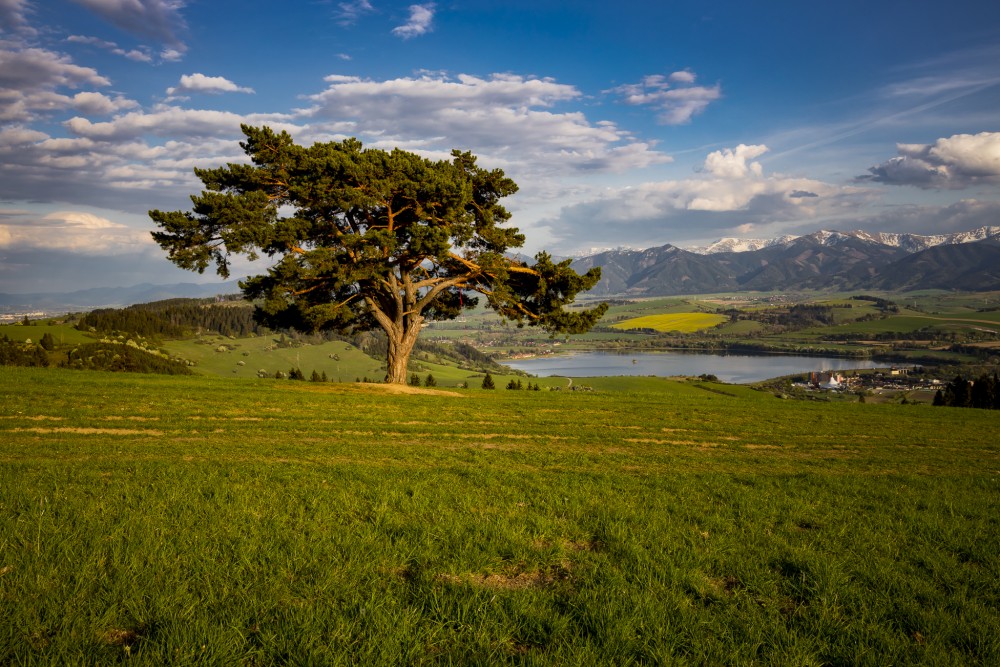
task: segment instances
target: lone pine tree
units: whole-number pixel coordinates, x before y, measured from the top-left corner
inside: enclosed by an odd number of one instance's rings
[[[264,255],[274,260],[266,273],[240,282],[246,298],[257,301],[256,319],[266,326],[311,331],[327,329],[348,333],[381,328],[388,338],[387,383],[405,383],[407,362],[422,325],[429,319],[451,319],[478,304],[478,298],[463,298],[464,291],[478,292],[501,317],[556,333],[580,333],[592,328],[607,306],[570,311],[563,308],[600,279],[600,269],[592,269],[582,276],[570,269],[568,260],[556,263],[546,252],[538,253],[532,266],[504,254],[523,245],[524,237],[516,228],[503,226],[511,217],[499,200],[516,192],[518,186],[498,169],[490,171],[478,167],[472,153],[453,151],[451,160],[432,161],[406,151],[366,149],[355,139],[299,147],[287,133],[243,125],[246,140],[240,144],[253,163],[194,170],[207,189],[192,197],[193,211],[150,211],[151,218],[162,229],[152,236],[178,267],[202,272],[213,263],[220,276],[228,278],[233,255],[255,260]]]

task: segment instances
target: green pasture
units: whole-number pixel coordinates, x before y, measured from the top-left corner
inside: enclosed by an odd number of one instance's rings
[[[351,382],[356,378],[382,379],[386,373],[379,362],[366,355],[351,344],[339,341],[327,342],[320,344],[279,347],[282,337],[279,333],[263,336],[235,338],[216,335],[204,335],[188,339],[166,342],[161,346],[172,355],[195,362],[195,372],[234,377],[255,378],[261,369],[272,376],[278,371],[286,373],[293,368],[301,369],[308,377],[313,370],[326,374],[331,381]]]
[[[941,329],[1000,328],[1000,313],[974,313],[961,316],[953,316],[933,314],[925,315],[907,314],[862,322],[854,322],[833,327],[825,327],[807,330],[803,333],[813,332],[819,334],[842,333],[908,333],[928,328]]]
[[[744,336],[750,334],[756,333],[763,330],[764,326],[759,322],[751,320],[737,320],[739,321],[723,324],[715,332],[721,335]]]
[[[49,324],[34,323],[30,325],[12,324],[0,325],[0,336],[5,336],[12,340],[22,342],[29,339],[35,343],[39,342],[46,333],[50,333],[57,345],[86,343],[96,341],[95,335],[82,332],[69,325],[63,324]]]
[[[576,380],[595,392],[479,390],[401,393],[385,387],[204,376],[164,377],[2,367],[0,374],[0,664],[200,664],[823,665],[894,664],[991,665],[1000,663],[1000,457],[996,412],[906,405],[834,404],[788,401],[744,387],[653,378]]]

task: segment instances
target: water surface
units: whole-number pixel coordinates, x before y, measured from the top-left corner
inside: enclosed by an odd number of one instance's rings
[[[506,361],[505,365],[539,377],[552,376],[577,377],[622,376],[693,376],[711,374],[728,383],[750,383],[781,376],[814,371],[841,371],[878,367],[878,363],[870,359],[862,359],[789,355],[760,355],[709,353],[678,351],[621,353],[600,351],[596,352],[582,352]]]

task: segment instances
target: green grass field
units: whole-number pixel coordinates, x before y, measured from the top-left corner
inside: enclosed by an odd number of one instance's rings
[[[1000,455],[996,412],[911,406],[795,402],[739,387],[648,378],[595,380],[596,393],[482,391],[395,393],[381,387],[215,377],[167,377],[5,368],[0,370],[0,664],[522,664],[526,665],[755,664],[999,664],[1000,660]]]
[[[62,324],[51,325],[47,324],[35,323],[28,326],[17,324],[0,325],[0,336],[7,336],[10,340],[20,341],[31,340],[38,343],[46,333],[51,333],[57,345],[94,342],[95,337],[84,333],[68,325]]]

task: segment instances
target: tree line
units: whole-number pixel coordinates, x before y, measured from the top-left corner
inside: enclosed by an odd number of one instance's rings
[[[936,392],[933,402],[934,406],[965,407],[985,409],[1000,409],[1000,377],[995,373],[991,376],[985,373],[973,381],[964,379],[961,375],[957,376],[942,389]]]
[[[203,330],[216,332],[221,335],[240,337],[267,332],[254,319],[254,309],[250,304],[240,305],[221,305],[208,300],[172,299],[164,301],[135,305],[119,309],[112,308],[98,309],[84,315],[80,319],[76,329],[84,331],[92,330],[103,332],[126,332],[146,337],[169,338],[181,338]]]

